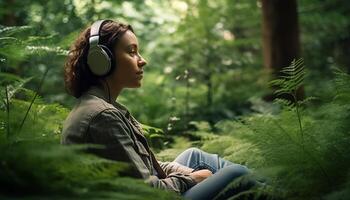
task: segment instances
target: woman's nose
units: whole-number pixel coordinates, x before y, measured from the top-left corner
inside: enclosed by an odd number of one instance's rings
[[[142,67],[146,65],[147,63],[147,62],[140,54],[139,57],[138,63],[139,67]]]

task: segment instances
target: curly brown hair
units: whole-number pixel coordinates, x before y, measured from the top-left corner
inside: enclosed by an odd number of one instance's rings
[[[64,66],[64,79],[66,91],[71,95],[78,98],[93,85],[99,85],[99,77],[95,76],[89,69],[87,62],[87,57],[89,49],[89,45],[90,31],[91,26],[90,26],[80,33],[78,37],[72,45],[69,52],[67,59]],[[129,30],[133,32],[132,26],[110,20],[105,21],[100,29],[99,44],[103,44],[113,53],[116,45],[124,33]],[[115,61],[111,63],[115,66]]]

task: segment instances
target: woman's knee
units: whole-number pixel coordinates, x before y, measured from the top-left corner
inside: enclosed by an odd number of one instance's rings
[[[225,170],[227,174],[228,173],[235,177],[239,177],[247,175],[250,173],[250,170],[245,166],[237,164],[232,164],[234,165],[227,166],[224,168],[222,169]]]
[[[189,167],[193,167],[194,165],[198,165],[199,160],[201,156],[200,150],[197,148],[192,147],[183,151],[175,160],[175,162],[177,162],[181,164]]]
[[[192,147],[187,149],[186,148],[185,152],[191,155],[200,155],[202,151],[202,150],[199,149],[195,147]]]

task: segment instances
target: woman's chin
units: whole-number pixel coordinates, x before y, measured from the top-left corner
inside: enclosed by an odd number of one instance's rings
[[[142,85],[141,81],[138,82],[133,84],[128,87],[129,88],[140,88]]]

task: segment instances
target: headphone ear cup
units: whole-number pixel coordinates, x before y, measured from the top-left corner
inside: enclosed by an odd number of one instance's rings
[[[104,76],[108,74],[111,70],[112,66],[110,54],[110,51],[102,46],[100,45],[96,45],[98,46],[95,46],[90,49],[89,50],[87,61],[89,68],[92,73],[97,76]]]
[[[116,65],[116,62],[115,57],[111,51],[110,50],[110,49],[103,45],[99,45],[105,52],[108,56],[110,61],[110,68],[108,72],[105,74],[107,75],[111,74],[113,71]]]

